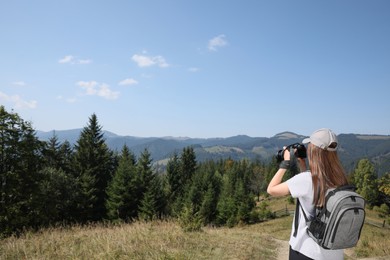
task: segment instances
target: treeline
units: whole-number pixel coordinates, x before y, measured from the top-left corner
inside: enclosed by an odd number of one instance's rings
[[[198,163],[193,149],[189,147],[184,148],[181,153],[173,154],[164,171],[160,172],[154,167],[151,155],[146,148],[138,157],[125,145],[120,152],[110,150],[106,145],[102,130],[94,113],[90,118],[87,126],[83,128],[76,144],[72,147],[69,142],[59,143],[55,135],[47,142],[39,141],[30,123],[25,121],[17,114],[8,112],[0,105],[0,237],[17,234],[27,229],[36,229],[52,225],[77,223],[82,224],[99,221],[128,222],[140,219],[149,220],[160,218],[177,218],[185,230],[196,230],[204,225],[233,226],[239,223],[251,223],[273,216],[264,203],[261,208],[255,207],[256,200],[265,191],[269,181],[277,169],[276,160],[266,165],[259,161],[235,161],[230,159]],[[370,162],[363,161],[357,168],[355,173],[350,175],[352,182],[364,180],[356,183],[361,192],[369,196],[375,195],[375,199],[370,201],[371,205],[389,204],[389,173],[379,180],[375,179],[375,172],[370,172],[370,177],[365,176]],[[298,171],[293,168],[285,179]]]

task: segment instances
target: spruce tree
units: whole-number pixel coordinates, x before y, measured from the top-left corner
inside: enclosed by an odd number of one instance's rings
[[[52,137],[45,143],[45,148],[43,154],[44,161],[46,167],[49,167],[62,170],[68,174],[72,174],[72,169],[73,151],[70,145],[69,141],[66,141],[61,144],[58,140],[58,136],[54,133]]]
[[[149,186],[151,182],[154,178],[155,176],[152,169],[152,160],[151,155],[147,149],[144,149],[144,150],[141,154],[137,164],[138,168],[138,173],[140,177],[141,183],[140,187],[141,189],[141,194],[145,193]]]
[[[229,176],[225,173],[222,178],[222,183],[221,194],[218,201],[217,206],[217,210],[216,223],[219,225],[223,225],[228,224],[229,226],[233,226],[236,224],[235,221],[236,210],[234,198],[233,197],[234,191],[230,184]]]
[[[134,219],[137,217],[138,204],[140,199],[137,195],[137,189],[140,184],[140,179],[137,175],[136,168],[136,160],[134,154],[130,151],[126,145],[123,145],[118,167],[107,189],[107,200],[106,204],[108,217],[112,220],[124,220],[126,221]]]
[[[65,222],[67,223],[75,221],[75,212],[77,212],[77,200],[78,196],[77,181],[72,170],[72,164],[73,152],[68,141],[66,141],[62,144],[59,143],[57,135],[54,133],[52,137],[45,143],[45,148],[43,153],[44,167],[41,172],[42,176],[39,193],[40,193],[41,209],[40,209],[43,213],[42,220],[44,224],[53,224],[59,222]]]
[[[181,183],[184,187],[186,183],[190,181],[197,168],[197,164],[196,157],[193,147],[187,147],[183,149],[181,156]]]
[[[215,188],[214,188],[212,183],[210,182],[208,186],[207,190],[204,195],[203,198],[199,211],[199,213],[202,218],[204,222],[204,224],[208,224],[212,222],[213,221],[215,217],[217,197],[216,196]]]
[[[183,181],[181,170],[181,165],[180,160],[176,152],[170,159],[167,164],[166,172],[167,172],[166,176],[168,184],[168,196],[167,194],[168,199],[169,213],[174,216],[178,216],[182,206],[184,189],[183,185]]]
[[[74,160],[75,174],[79,181],[80,193],[79,208],[80,220],[83,222],[100,220],[105,217],[105,213],[106,189],[113,172],[113,154],[108,148],[103,137],[102,127],[98,123],[97,117],[94,113],[89,119],[89,124],[83,129],[79,138],[75,146],[75,153]]]
[[[146,148],[141,154],[137,164],[138,173],[140,177],[140,183],[138,191],[139,196],[141,200],[138,210],[138,214],[142,219],[149,220],[160,216],[164,210],[166,202],[162,187],[162,185],[159,175],[158,177],[152,168],[152,162],[151,155]]]
[[[139,218],[143,220],[152,220],[156,218],[158,214],[157,211],[157,203],[155,195],[156,195],[151,187],[150,186],[143,195],[142,201],[141,201],[139,209]]]
[[[61,167],[61,163],[62,159],[61,157],[60,150],[61,144],[59,143],[57,135],[56,136],[55,131],[53,135],[46,143],[45,141],[45,147],[43,155],[45,163],[45,166],[55,168],[57,169]]]

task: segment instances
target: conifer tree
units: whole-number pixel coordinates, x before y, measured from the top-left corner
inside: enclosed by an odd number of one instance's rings
[[[54,133],[53,135],[46,143],[44,152],[45,166],[55,168],[60,168],[59,164],[61,160],[59,151],[60,149],[60,143],[59,143],[57,135]]]
[[[112,220],[131,220],[137,217],[138,204],[140,199],[137,195],[137,189],[140,184],[140,179],[137,175],[136,168],[136,160],[134,154],[130,151],[126,145],[123,145],[118,167],[107,189],[107,200],[106,204],[108,217]]]
[[[74,213],[77,211],[77,199],[78,195],[77,182],[72,170],[72,164],[73,152],[68,141],[66,141],[62,144],[59,143],[57,135],[54,133],[52,137],[45,143],[45,148],[43,153],[44,167],[41,172],[42,176],[39,187],[41,207],[39,210],[43,212],[42,220],[44,225],[60,222],[75,222],[75,217]]]
[[[167,174],[167,179],[169,186],[170,197],[170,201],[173,202],[182,192],[183,187],[182,186],[180,176],[180,162],[177,153],[174,153],[174,154],[169,160],[167,164],[166,170]]]
[[[163,192],[161,180],[152,169],[152,162],[151,155],[146,148],[141,154],[137,164],[138,172],[140,179],[140,183],[138,193],[141,200],[139,207],[138,213],[141,218],[148,220],[159,217],[164,210],[166,200]]]
[[[102,127],[98,123],[97,116],[94,113],[89,119],[89,124],[83,129],[79,138],[75,146],[75,161],[74,159],[75,174],[79,180],[80,190],[80,221],[94,221],[99,220],[105,217],[106,188],[111,178],[113,171],[113,154],[108,148],[103,137]]]
[[[235,203],[237,210],[236,217],[238,222],[249,223],[250,213],[254,205],[253,199],[251,197],[244,185],[244,181],[240,180],[236,183],[235,193],[234,200],[235,198]]]
[[[208,186],[207,190],[204,195],[199,211],[199,213],[202,218],[204,222],[204,224],[208,224],[212,222],[213,221],[215,217],[216,209],[217,198],[215,188],[214,188],[212,183],[210,182]]]
[[[181,164],[180,159],[176,153],[170,159],[167,164],[166,172],[167,172],[166,176],[168,185],[168,190],[167,194],[169,213],[174,216],[178,216],[180,213],[182,207],[183,201],[184,188],[183,184],[184,180],[181,170]]]
[[[147,189],[154,178],[154,174],[151,166],[152,162],[151,155],[147,149],[143,149],[145,150],[142,152],[138,161],[138,173],[140,177],[141,182],[140,186],[141,190],[142,195]]]
[[[58,163],[59,168],[63,170],[66,174],[72,174],[73,176],[75,175],[73,171],[73,159],[74,153],[69,141],[66,140],[60,145],[58,153],[59,154],[58,156],[60,161]]]
[[[74,215],[74,210],[76,210],[77,192],[77,183],[75,178],[68,173],[66,173],[60,168],[47,167],[42,169],[41,174],[42,178],[39,183],[39,205],[37,205],[36,210],[40,212],[40,221],[43,225],[47,225],[59,223],[70,223],[75,222]]]
[[[221,194],[218,201],[217,206],[217,210],[216,223],[219,225],[223,225],[227,224],[230,226],[234,226],[235,224],[235,219],[236,211],[235,202],[233,197],[234,191],[231,186],[229,178],[229,176],[225,173],[222,178],[222,183]]]
[[[36,210],[36,205],[39,204],[38,197],[38,184],[41,178],[39,173],[42,166],[41,156],[43,148],[43,142],[38,140],[30,123],[26,122],[15,113],[9,113],[5,110],[4,106],[0,106],[0,233],[5,234],[9,234],[27,227],[36,227],[40,225],[39,219],[41,213]]]
[[[181,156],[181,184],[185,187],[186,183],[190,181],[192,177],[196,170],[197,166],[196,156],[193,147],[187,147],[183,149]]]
[[[156,195],[151,187],[150,186],[143,195],[142,201],[141,201],[139,209],[139,218],[143,220],[152,220],[156,218],[158,214],[157,210],[157,206]]]
[[[43,154],[44,161],[46,167],[49,167],[62,170],[67,174],[72,174],[72,169],[73,151],[68,140],[61,144],[58,140],[58,136],[54,133],[52,137],[45,143],[45,148]]]

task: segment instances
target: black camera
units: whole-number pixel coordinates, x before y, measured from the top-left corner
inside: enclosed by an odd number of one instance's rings
[[[305,158],[307,157],[306,148],[303,144],[297,143],[296,143],[288,145],[285,149],[281,150],[279,150],[276,155],[277,162],[282,162],[284,159],[284,154],[285,150],[291,149],[296,149],[294,153],[295,156],[299,158]]]

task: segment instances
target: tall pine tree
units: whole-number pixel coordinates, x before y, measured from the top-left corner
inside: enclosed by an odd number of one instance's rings
[[[136,159],[133,153],[124,144],[121,154],[118,167],[107,189],[107,200],[106,204],[108,217],[112,220],[121,220],[128,221],[137,218],[138,214],[138,207],[140,198],[137,195],[137,190],[140,184],[140,180],[136,170]]]
[[[139,217],[145,220],[150,220],[158,217],[164,212],[165,204],[165,198],[162,187],[162,185],[159,175],[158,177],[152,168],[152,162],[151,155],[147,149],[142,152],[138,162],[138,173],[141,180],[139,192],[141,199],[142,197],[139,207],[139,212],[138,210]]]
[[[93,113],[87,126],[82,131],[80,136],[75,146],[75,154],[74,159],[75,174],[78,178],[80,190],[79,211],[80,216],[79,217],[82,222],[89,221],[95,221],[100,220],[106,216],[105,203],[107,195],[106,192],[107,185],[111,178],[113,171],[113,153],[108,148],[103,137],[102,127],[98,123],[97,116]]]
[[[180,211],[183,197],[184,190],[182,176],[180,169],[180,160],[176,152],[170,159],[167,164],[166,172],[166,176],[168,184],[168,195],[169,213],[173,215],[177,215]]]

